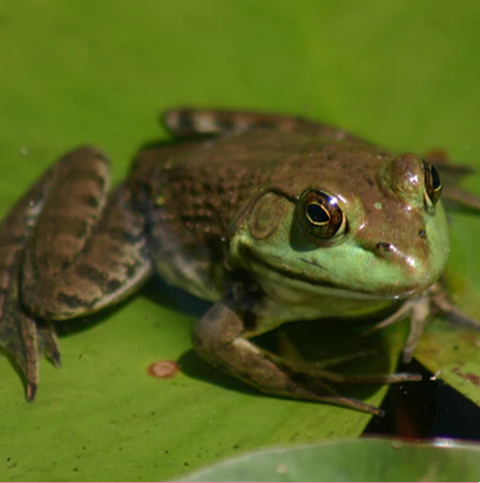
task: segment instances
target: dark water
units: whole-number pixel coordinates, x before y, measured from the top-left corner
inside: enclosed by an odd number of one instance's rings
[[[397,436],[417,439],[445,437],[480,441],[480,408],[471,402],[458,392],[440,380],[433,379],[433,375],[417,362],[399,367],[399,371],[418,372],[424,376],[424,381],[406,386],[392,386],[382,407],[386,412],[385,418],[373,418],[363,435],[374,435]]]

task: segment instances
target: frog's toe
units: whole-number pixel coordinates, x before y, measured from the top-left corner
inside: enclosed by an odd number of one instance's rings
[[[61,367],[61,357],[60,350],[56,333],[54,328],[51,323],[46,322],[37,326],[38,332],[39,344],[43,351],[46,357],[53,363],[55,367]]]
[[[346,374],[330,372],[325,372],[322,376],[324,380],[327,380],[335,383],[348,385],[363,384],[396,384],[406,382],[417,382],[422,380],[422,375],[414,373],[403,373],[381,374]]]
[[[60,367],[61,363],[61,357],[57,337],[53,326],[49,323],[40,323],[35,325],[36,331],[36,344],[35,351],[28,354],[27,360],[30,359],[23,371],[26,388],[26,398],[28,402],[34,401],[37,391],[39,383],[39,357],[42,352],[47,358],[51,360],[55,367]]]
[[[322,397],[321,401],[326,403],[330,403],[334,405],[340,406],[355,410],[366,413],[381,417],[383,417],[385,413],[383,410],[375,406],[370,405],[359,400],[353,398],[349,398],[341,396],[336,396],[334,397]]]
[[[0,346],[11,360],[23,377],[25,384],[26,400],[31,401],[34,399],[39,377],[39,369],[38,336],[37,327],[34,320],[23,313],[19,312],[15,317],[4,317],[0,322]]]
[[[60,364],[60,352],[55,332],[51,324],[45,323],[38,323],[32,318],[23,312],[19,312],[12,316],[6,315],[0,322],[0,347],[6,354],[21,375],[25,385],[25,396],[27,401],[34,401],[39,383],[39,375],[40,353],[44,352],[47,357],[58,367]]]
[[[38,386],[38,385],[32,382],[27,382],[26,387],[26,398],[28,402],[32,402],[34,401]]]
[[[448,319],[453,323],[462,325],[476,329],[480,331],[480,321],[471,318],[466,314],[457,308],[448,298],[447,294],[444,290],[440,290],[433,296],[433,301],[438,311],[444,315]]]

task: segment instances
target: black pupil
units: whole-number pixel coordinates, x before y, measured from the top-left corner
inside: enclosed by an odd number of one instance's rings
[[[312,222],[319,223],[325,223],[329,221],[329,217],[325,210],[320,206],[316,204],[309,204],[307,207],[307,211],[308,215]]]
[[[441,180],[440,176],[437,170],[434,166],[431,166],[432,188],[433,186],[434,191],[436,191],[441,188],[442,183]]]

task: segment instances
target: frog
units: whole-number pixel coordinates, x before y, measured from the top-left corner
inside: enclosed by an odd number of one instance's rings
[[[432,151],[423,156],[408,152],[395,154],[344,130],[308,118],[272,113],[179,107],[165,111],[161,119],[173,139],[169,142],[150,143],[139,150],[124,181],[111,188],[109,160],[104,152],[91,145],[79,146],[60,157],[14,206],[0,224],[0,346],[24,375],[26,399],[33,402],[38,388],[40,356],[43,352],[57,367],[61,361],[56,326],[115,306],[139,290],[156,273],[167,283],[213,304],[192,330],[192,345],[199,356],[215,367],[269,395],[332,404],[380,416],[383,410],[340,393],[338,384],[399,383],[420,380],[419,374],[406,373],[349,375],[333,369],[314,371],[304,364],[296,364],[257,345],[253,338],[296,320],[375,320],[371,330],[377,330],[407,318],[411,328],[404,345],[403,360],[409,362],[431,316],[438,313],[454,319],[469,319],[450,302],[442,281],[450,250],[449,226],[441,198],[476,214],[480,213],[480,199],[458,187],[462,178],[474,171],[467,166],[451,164],[444,152]]]

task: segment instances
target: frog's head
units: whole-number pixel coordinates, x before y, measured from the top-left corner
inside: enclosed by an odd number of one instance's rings
[[[253,273],[261,285],[274,283],[316,293],[333,293],[340,296],[385,299],[405,298],[428,288],[440,277],[445,268],[449,252],[449,241],[447,221],[440,200],[442,182],[436,169],[415,155],[407,154],[396,157],[368,146],[346,145],[328,147],[285,162],[275,187],[266,187],[252,198],[231,238],[229,258],[232,265],[241,266]]]

